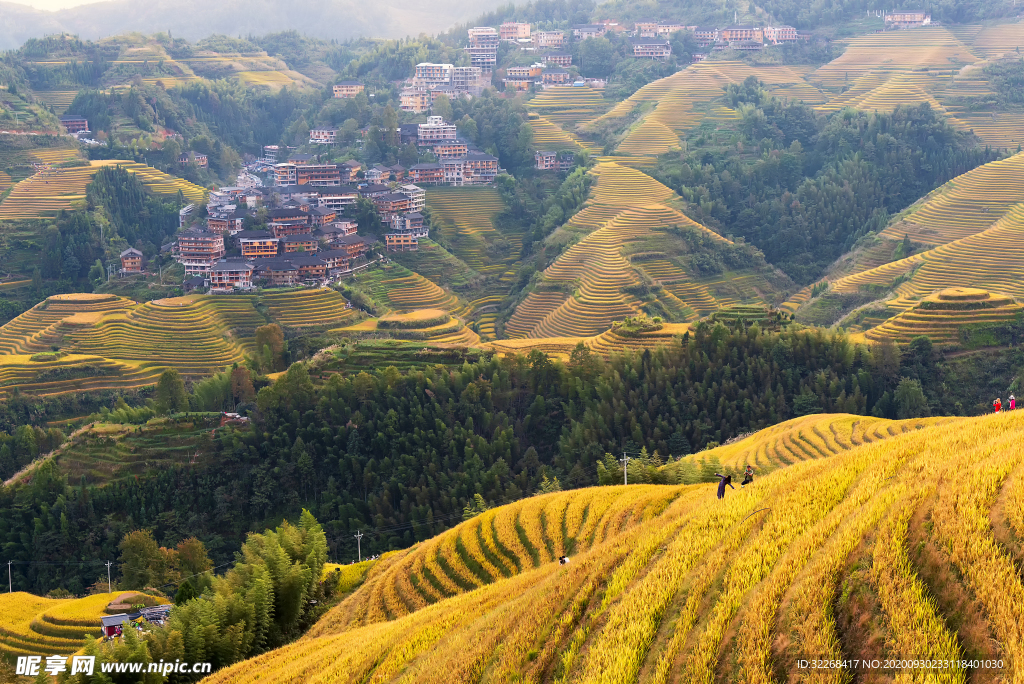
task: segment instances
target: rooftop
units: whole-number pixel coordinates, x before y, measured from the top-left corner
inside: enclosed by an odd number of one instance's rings
[[[250,271],[252,271],[254,267],[243,261],[226,261],[224,262],[219,262],[213,265],[212,270],[214,272]]]

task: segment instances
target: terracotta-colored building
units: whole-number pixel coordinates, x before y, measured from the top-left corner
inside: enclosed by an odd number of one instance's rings
[[[318,238],[310,233],[305,235],[292,235],[284,237],[281,241],[284,253],[305,253],[310,254],[315,253],[318,249]]]
[[[142,271],[143,253],[135,248],[129,248],[120,253],[121,269],[121,273],[138,273]]]
[[[250,260],[273,257],[277,255],[279,250],[279,239],[275,237],[268,231],[243,231],[235,235],[243,258]]]

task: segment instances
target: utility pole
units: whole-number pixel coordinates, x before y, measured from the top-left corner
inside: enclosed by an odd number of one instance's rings
[[[361,539],[363,535],[361,531],[357,531],[357,534],[353,536],[357,539],[357,549],[359,562],[361,562]]]
[[[110,568],[112,564],[112,562],[107,560],[106,565],[108,572],[108,593],[112,593],[111,582]]]
[[[9,593],[12,593],[12,572],[11,568],[12,564],[12,561],[8,561],[9,571]]]
[[[624,485],[628,485],[628,463],[631,459],[626,452],[623,452],[623,456],[619,461],[623,463],[624,471]]]

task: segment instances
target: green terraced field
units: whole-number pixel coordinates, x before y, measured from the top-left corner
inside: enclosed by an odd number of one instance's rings
[[[499,193],[492,188],[454,187],[427,188],[426,199],[433,221],[456,256],[472,269],[480,274],[502,276],[519,256],[522,244],[521,235],[503,234],[494,228],[493,217],[506,208]]]
[[[57,458],[62,469],[72,481],[79,482],[83,477],[90,484],[103,484],[152,474],[165,467],[203,464],[211,445],[210,431],[219,425],[219,414],[189,414],[189,419],[155,419],[143,426],[96,423],[76,437],[73,443],[63,448]]]

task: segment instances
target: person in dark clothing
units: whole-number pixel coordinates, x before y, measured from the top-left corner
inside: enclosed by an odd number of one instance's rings
[[[753,468],[749,465],[747,465],[744,474],[744,478],[741,484],[741,487],[744,487],[748,484],[752,483],[753,479]]]
[[[720,499],[724,498],[726,484],[731,488],[735,489],[731,482],[731,475],[724,475],[717,473],[714,474],[720,478],[720,482],[718,487],[717,496]]]

